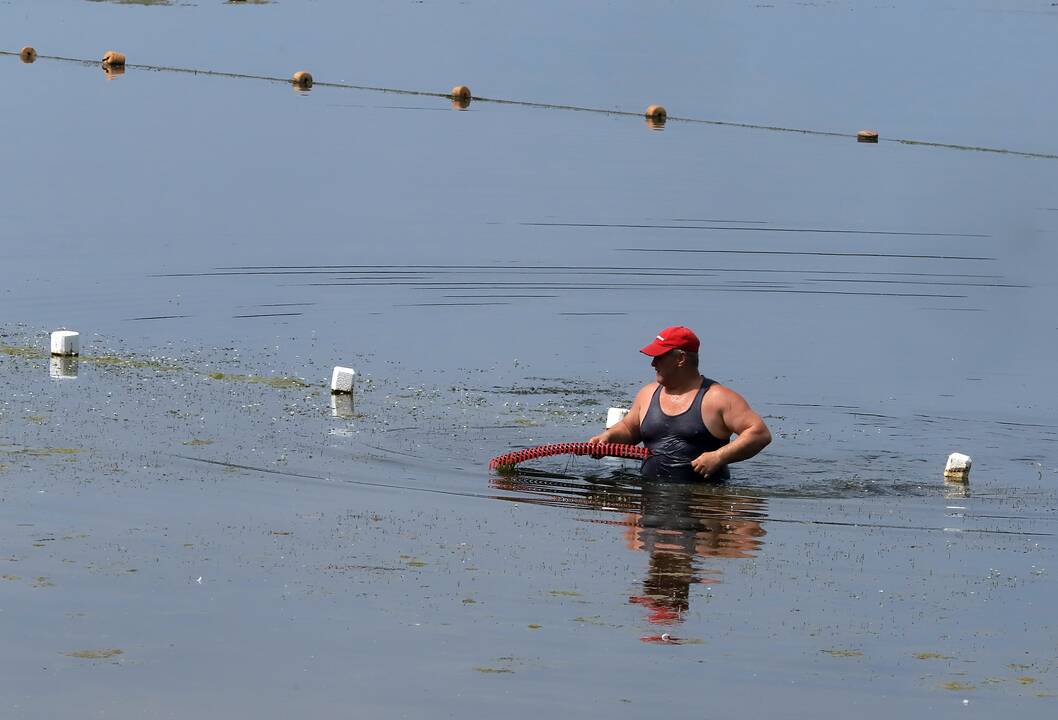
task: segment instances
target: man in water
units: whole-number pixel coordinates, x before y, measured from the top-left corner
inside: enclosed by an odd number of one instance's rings
[[[589,443],[643,443],[652,452],[642,465],[643,477],[667,480],[690,481],[705,479],[720,481],[729,478],[728,465],[754,456],[771,442],[771,433],[762,419],[738,393],[703,376],[698,369],[699,339],[689,328],[678,326],[664,329],[641,352],[653,358],[651,364],[656,373],[656,381],[641,388],[624,419],[604,432],[590,438]]]

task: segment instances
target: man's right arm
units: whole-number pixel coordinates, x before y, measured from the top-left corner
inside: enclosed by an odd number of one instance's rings
[[[605,431],[590,438],[588,443],[606,443],[637,444],[641,441],[640,430],[642,411],[645,402],[649,402],[649,385],[639,391],[629,411],[621,421]]]

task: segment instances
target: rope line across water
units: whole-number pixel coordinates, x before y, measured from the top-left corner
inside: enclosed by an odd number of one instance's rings
[[[774,125],[702,118],[682,117],[668,115],[667,121],[827,137],[856,138],[857,134],[805,128],[797,128]],[[1037,159],[1058,160],[1058,154],[900,138],[883,138],[882,142],[984,153],[995,153]],[[572,111],[643,118],[643,113],[639,112],[532,101],[474,96],[473,101],[543,109]],[[123,67],[131,69],[266,81],[277,83],[290,84],[291,78],[286,78],[242,73],[158,65],[127,63]],[[325,87],[426,97],[451,98],[451,93],[371,86],[342,82],[328,82],[314,81],[311,87]],[[99,66],[99,61],[55,55],[37,55],[35,59],[76,63],[88,66]],[[20,56],[18,52],[0,50],[0,56]]]
[[[605,456],[644,460],[651,454],[648,448],[626,444],[612,443],[597,443],[577,442],[575,443],[562,443],[537,446],[515,451],[493,458],[488,465],[490,469],[509,468],[528,460],[550,456],[570,454],[575,455],[589,455],[595,457],[601,457]]]

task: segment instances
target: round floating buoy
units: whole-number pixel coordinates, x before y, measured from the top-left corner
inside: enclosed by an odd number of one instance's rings
[[[102,65],[106,67],[124,67],[126,63],[126,58],[123,53],[115,51],[106,51],[102,60]]]
[[[453,100],[464,101],[469,105],[472,95],[468,86],[462,85],[458,85],[453,88],[451,92],[451,96]]]
[[[37,57],[37,52],[33,47],[27,46],[20,49],[20,59],[25,63],[33,63]]]
[[[667,118],[667,111],[662,105],[651,105],[646,109],[645,116],[657,122],[664,123]]]
[[[313,83],[313,79],[310,73],[306,71],[297,71],[292,77],[292,83],[299,88],[307,89],[312,87]]]
[[[878,143],[879,135],[876,131],[870,130],[862,130],[857,133],[857,141],[863,143]]]

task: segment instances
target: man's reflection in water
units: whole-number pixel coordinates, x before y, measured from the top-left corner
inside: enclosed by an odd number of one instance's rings
[[[719,584],[720,568],[698,568],[701,558],[750,558],[760,548],[765,531],[759,521],[750,518],[764,517],[764,503],[762,499],[735,495],[716,485],[646,482],[641,487],[641,512],[626,515],[625,541],[630,549],[646,551],[650,557],[641,595],[631,596],[628,601],[647,607],[649,622],[669,625],[679,622],[689,606],[691,584]]]
[[[733,559],[753,557],[763,543],[761,539],[766,533],[760,522],[766,517],[765,499],[738,494],[724,485],[700,483],[674,483],[642,480],[637,475],[618,472],[607,478],[588,478],[583,483],[571,478],[519,470],[516,474],[493,477],[490,484],[495,488],[513,492],[517,496],[497,496],[508,501],[626,513],[621,521],[600,521],[626,527],[624,538],[629,549],[645,551],[649,557],[647,575],[643,582],[642,594],[631,596],[629,601],[647,608],[649,622],[666,625],[678,624],[689,607],[691,584],[720,584],[721,569],[700,567],[704,559],[722,558]]]

